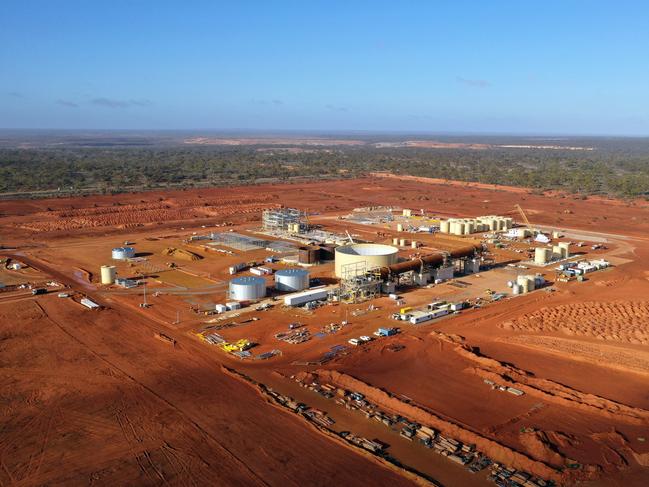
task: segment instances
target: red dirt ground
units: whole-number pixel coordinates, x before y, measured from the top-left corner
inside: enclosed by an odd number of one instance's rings
[[[222,372],[222,363],[290,391],[287,381],[271,373],[275,370],[287,375],[306,370],[338,371],[363,382],[371,393],[376,387],[410,397],[420,408],[466,431],[555,469],[569,458],[593,470],[568,478],[594,478],[594,485],[646,485],[649,478],[649,446],[644,440],[649,424],[647,297],[649,293],[649,204],[591,198],[583,200],[564,195],[541,196],[524,189],[380,176],[358,180],[146,193],[67,199],[0,201],[0,228],[9,254],[110,308],[91,313],[72,300],[10,292],[0,295],[0,338],[3,410],[0,441],[0,479],[3,484],[38,485],[122,484],[269,485],[351,485],[371,480],[374,485],[405,484],[413,481],[317,432],[295,416],[275,408],[247,384]],[[148,311],[138,309],[139,296],[107,294],[96,285],[99,265],[108,263],[110,248],[129,240],[164,264],[160,251],[194,232],[208,232],[218,225],[256,227],[262,208],[281,204],[321,213],[315,220],[370,237],[376,229],[329,219],[357,207],[384,205],[417,209],[444,216],[508,214],[518,218],[513,205],[522,205],[533,224],[553,226],[577,233],[605,232],[611,254],[622,260],[615,268],[593,274],[587,283],[558,283],[556,293],[540,292],[473,310],[374,343],[322,367],[303,367],[292,362],[317,359],[331,346],[387,323],[388,299],[378,301],[379,310],[357,318],[339,334],[292,347],[282,346],[283,356],[267,362],[241,362],[201,344],[191,333],[201,321],[184,310],[180,325],[173,325],[171,314],[183,298],[164,297]],[[249,335],[262,342],[261,352],[278,346],[271,336],[297,317],[274,309],[248,328],[224,331],[228,339]],[[209,279],[226,280],[225,267],[243,256],[206,255],[201,261],[182,263],[183,270],[210,274]],[[314,327],[343,319],[343,307],[326,307],[298,318]],[[489,389],[482,379],[506,376],[527,392],[522,398]],[[175,350],[152,336],[160,329],[179,340]],[[463,469],[445,478],[445,485],[463,485]],[[406,345],[400,353],[386,351],[390,341]],[[420,460],[404,449],[402,462]],[[412,294],[425,303],[427,289]],[[332,273],[330,267],[314,270],[315,275]],[[428,473],[435,477],[435,464]]]

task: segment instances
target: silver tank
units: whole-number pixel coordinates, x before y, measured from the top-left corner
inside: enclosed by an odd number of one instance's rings
[[[309,288],[309,273],[306,269],[293,268],[291,269],[286,269],[280,270],[275,273],[275,289],[279,291],[284,291],[289,292],[300,291]]]
[[[264,278],[251,276],[243,276],[231,280],[229,284],[229,293],[230,299],[241,301],[247,301],[260,299],[266,296],[266,282]]]
[[[129,258],[133,258],[135,255],[135,249],[132,247],[118,247],[112,249],[112,259],[117,260],[125,260]]]

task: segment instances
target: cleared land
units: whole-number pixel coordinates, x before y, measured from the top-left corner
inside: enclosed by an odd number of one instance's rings
[[[582,479],[589,485],[646,485],[649,475],[649,397],[646,386],[649,326],[646,296],[649,292],[649,207],[648,203],[535,195],[524,189],[395,177],[368,177],[361,180],[163,192],[87,198],[0,202],[0,231],[6,237],[4,254],[31,266],[23,271],[1,271],[16,282],[60,281],[73,296],[65,299],[10,290],[0,293],[0,368],[3,403],[0,475],[3,484],[99,484],[298,485],[410,484],[428,478],[444,485],[490,485],[483,472],[477,475],[400,437],[398,433],[297,385],[289,376],[298,374],[359,391],[386,410],[437,427],[523,469],[568,484]],[[587,257],[607,258],[617,266],[592,274],[587,282],[554,283],[555,293],[541,291],[495,303],[416,327],[401,324],[402,333],[347,351],[328,361],[321,360],[330,348],[394,322],[388,316],[399,307],[386,297],[371,304],[325,306],[309,312],[275,306],[269,311],[247,311],[222,322],[196,311],[224,300],[229,264],[266,257],[266,250],[226,253],[206,250],[187,237],[212,231],[252,232],[259,227],[260,209],[281,204],[310,210],[313,223],[378,242],[390,242],[396,231],[388,226],[360,225],[337,219],[356,207],[387,205],[409,208],[440,216],[515,215],[514,204],[523,205],[534,225],[556,227],[590,242],[605,241],[606,250],[584,250]],[[223,365],[324,412],[336,420],[334,431],[350,431],[383,441],[398,461],[423,475],[419,479],[364,453],[275,405],[250,382],[224,369]],[[421,305],[438,298],[458,300],[484,296],[486,289],[502,291],[511,275],[504,264],[522,256],[508,250],[494,253],[501,267],[464,279],[460,287],[448,284],[402,292],[408,305]],[[151,308],[141,309],[142,290],[107,289],[98,284],[99,265],[110,263],[110,248],[132,241],[144,263],[117,263],[118,276],[146,278]],[[226,340],[246,338],[258,343],[254,355],[280,348],[282,354],[266,360],[242,361],[200,341],[194,333],[215,326]],[[296,320],[319,337],[292,346],[274,337]],[[416,235],[427,249],[453,249],[467,244],[466,239]],[[172,247],[201,255],[201,260],[176,259],[162,251]],[[520,397],[490,388],[485,379],[525,391]],[[331,280],[333,264],[312,267],[312,277]],[[93,312],[78,304],[82,293],[106,308]],[[154,337],[161,331],[177,340],[175,347]],[[350,324],[332,333],[326,326],[346,320]],[[552,268],[538,270],[552,279]]]

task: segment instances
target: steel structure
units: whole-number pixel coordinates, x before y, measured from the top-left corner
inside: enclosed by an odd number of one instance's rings
[[[377,298],[381,296],[381,286],[383,282],[379,267],[368,268],[366,261],[348,263],[341,267],[341,276],[339,292],[340,301],[347,303],[356,303]]]
[[[272,209],[267,209],[262,211],[262,224],[264,231],[290,231],[289,225],[299,225],[300,229],[304,227],[306,218],[305,212],[294,208],[276,208]]]

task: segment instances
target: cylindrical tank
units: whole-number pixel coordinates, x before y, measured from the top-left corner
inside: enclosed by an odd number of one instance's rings
[[[525,293],[529,291],[529,281],[528,276],[522,275],[518,275],[516,283],[520,288],[521,293]]]
[[[563,256],[563,251],[561,247],[557,245],[555,245],[552,247],[552,251],[553,257],[558,258],[562,258]]]
[[[514,295],[518,295],[521,294],[521,287],[518,283],[514,283],[512,286],[512,292]]]
[[[397,262],[398,247],[386,245],[365,243],[367,244],[354,244],[341,246],[335,249],[335,275],[340,278],[343,277],[343,270],[345,270],[345,277],[350,277],[360,272],[368,270],[377,267],[386,267]]]
[[[474,233],[475,229],[475,225],[473,221],[467,221],[466,223],[465,221],[464,234],[467,235]]]
[[[456,230],[455,234],[458,235],[463,235],[465,226],[464,222],[457,222],[456,225]]]
[[[406,239],[400,239],[399,244],[400,246],[405,247],[406,245]]]
[[[301,291],[309,287],[309,273],[306,269],[293,268],[287,269],[278,270],[275,274],[275,289],[279,291],[293,292],[297,291]]]
[[[562,257],[565,258],[569,257],[569,253],[570,243],[566,242],[561,242],[557,245],[562,249]]]
[[[229,297],[234,300],[243,301],[257,300],[266,296],[266,282],[264,278],[252,276],[243,276],[231,280],[229,284]]]
[[[491,219],[488,221],[489,227],[489,229],[492,231],[498,230],[498,221],[495,219]]]
[[[112,249],[112,259],[117,260],[125,260],[129,258],[133,258],[135,255],[135,249],[132,247],[118,247]]]
[[[549,248],[545,248],[539,247],[540,248],[535,248],[535,252],[534,259],[535,264],[542,265],[546,264],[549,260],[550,250]]]
[[[505,229],[511,229],[513,225],[513,219],[510,217],[505,217]]]
[[[320,248],[315,246],[309,246],[307,247],[300,247],[298,250],[298,262],[305,264],[311,264],[319,262],[320,252]]]
[[[536,290],[536,283],[535,276],[528,275],[526,277],[528,281],[528,291],[533,291],[535,288]]]
[[[402,232],[403,230],[403,225],[399,223],[398,225],[397,223],[397,230],[398,232]]]
[[[100,270],[101,280],[101,284],[106,285],[110,285],[114,283],[116,278],[116,267],[111,265],[102,265]]]
[[[322,261],[329,261],[334,259],[334,257],[335,245],[331,244],[324,244],[320,246],[319,255],[319,260]]]
[[[419,246],[418,245],[417,241],[413,240],[412,242],[411,240],[411,248],[415,249]]]
[[[449,233],[450,229],[450,222],[447,220],[441,220],[440,223],[440,232],[443,233]]]
[[[392,244],[396,246],[399,245],[399,239],[397,238],[393,238],[392,240]]]

